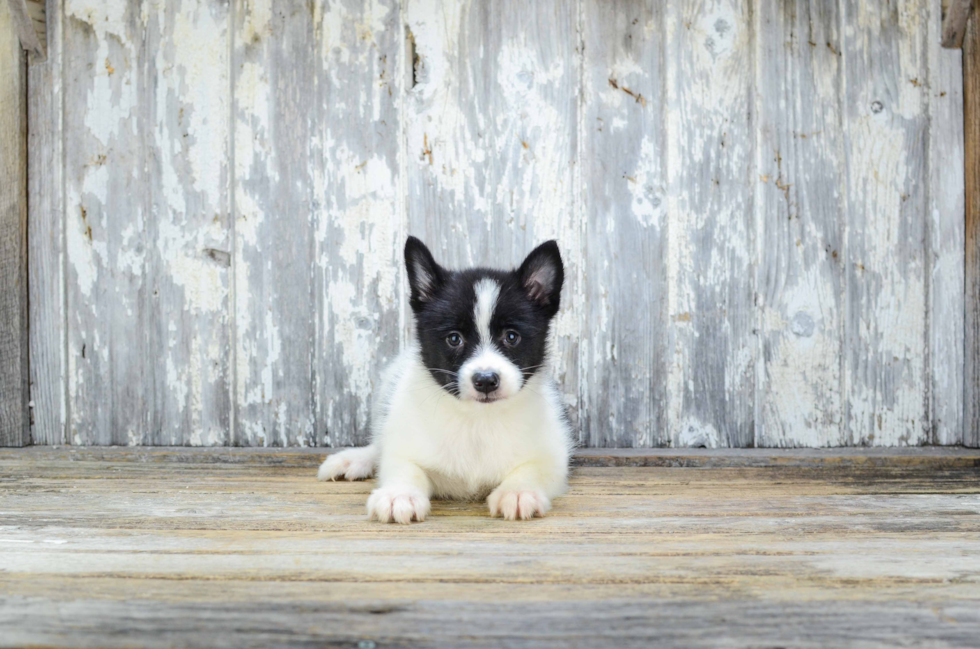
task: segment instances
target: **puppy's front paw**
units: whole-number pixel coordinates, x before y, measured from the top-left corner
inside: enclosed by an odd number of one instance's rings
[[[367,503],[368,516],[383,523],[394,522],[405,524],[410,523],[414,520],[418,522],[424,521],[430,510],[430,500],[421,490],[408,486],[393,486],[375,489],[370,496]]]
[[[317,476],[318,480],[322,481],[342,479],[351,480],[359,480],[368,478],[372,475],[374,468],[373,458],[366,454],[363,449],[352,449],[329,455],[319,468]]]
[[[528,520],[536,516],[543,517],[550,508],[550,501],[541,490],[516,490],[499,487],[490,494],[487,500],[491,516],[501,516],[507,520]]]

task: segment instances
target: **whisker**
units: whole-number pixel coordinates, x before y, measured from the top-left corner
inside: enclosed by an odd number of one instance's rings
[[[520,367],[518,368],[522,373],[529,374],[544,367],[548,366],[544,364],[539,365],[534,365],[530,367]]]
[[[526,371],[536,369],[547,366],[549,364],[547,363],[543,363],[541,364],[524,367],[519,367],[518,369],[522,371]]]
[[[426,368],[430,371],[437,372],[442,372],[448,374],[452,376],[458,376],[458,372],[440,369],[438,368]]]

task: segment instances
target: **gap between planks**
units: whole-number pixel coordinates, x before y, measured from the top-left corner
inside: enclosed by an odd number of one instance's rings
[[[577,467],[600,467],[605,466],[719,468],[753,467],[874,468],[912,468],[938,470],[947,469],[980,468],[980,450],[961,447],[930,447],[886,448],[789,449],[578,449],[570,462]],[[264,448],[194,447],[37,446],[21,449],[0,449],[0,461],[31,459],[39,461],[61,460],[78,461],[208,464],[233,464],[308,467],[315,468],[327,454],[344,450],[339,448]]]

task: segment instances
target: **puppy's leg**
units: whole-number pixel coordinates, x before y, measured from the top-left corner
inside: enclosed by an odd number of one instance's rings
[[[373,491],[367,502],[368,517],[384,523],[393,522],[407,524],[413,521],[422,522],[430,511],[431,482],[421,468],[411,462],[403,460],[387,460],[381,475],[381,486]]]
[[[348,449],[344,451],[329,455],[319,468],[317,478],[322,481],[329,480],[336,480],[341,478],[349,480],[359,480],[371,477],[378,462],[379,450],[377,445],[373,444],[365,447]]]
[[[558,495],[564,491],[565,481],[565,472],[555,468],[554,463],[549,461],[532,461],[515,468],[488,497],[487,502],[492,517],[501,516],[508,520],[528,520],[536,516],[544,516],[551,507],[549,495]]]

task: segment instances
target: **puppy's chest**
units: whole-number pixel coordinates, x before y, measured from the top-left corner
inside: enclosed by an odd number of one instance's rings
[[[420,439],[416,449],[420,466],[449,480],[464,482],[469,490],[479,489],[484,485],[498,482],[507,474],[534,454],[536,436],[534,429],[536,416],[520,417],[511,412],[477,418],[455,417],[433,417],[422,431],[424,439]]]

